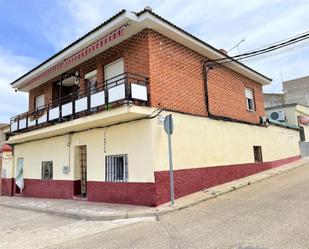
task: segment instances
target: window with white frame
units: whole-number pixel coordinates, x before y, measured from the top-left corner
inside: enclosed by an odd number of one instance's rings
[[[123,58],[121,58],[109,64],[104,66],[104,74],[105,84],[108,89],[114,87],[118,85],[122,85],[124,82],[124,62]]]
[[[43,94],[38,96],[35,98],[35,108],[36,110],[40,110],[40,109],[44,108],[45,102],[45,95]]]
[[[53,161],[43,161],[42,163],[41,178],[45,180],[49,180],[53,179]]]
[[[105,167],[106,175],[105,180],[109,182],[127,182],[128,180],[128,158],[127,154],[121,154],[119,155],[110,155],[105,157]]]
[[[255,109],[254,98],[254,94],[253,89],[249,88],[245,88],[245,94],[246,100],[247,110],[252,111],[256,110]]]

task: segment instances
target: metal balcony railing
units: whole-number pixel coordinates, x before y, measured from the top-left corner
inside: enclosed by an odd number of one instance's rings
[[[127,73],[122,74],[106,80],[103,82],[97,82],[91,86],[83,90],[79,90],[50,103],[28,112],[15,116],[10,119],[10,128],[11,134],[24,132],[35,129],[68,121],[112,108],[123,104],[132,102],[135,104],[144,105],[148,105],[148,78],[137,74],[125,72]]]

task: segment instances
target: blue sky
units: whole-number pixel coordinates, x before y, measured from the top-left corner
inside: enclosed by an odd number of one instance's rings
[[[95,0],[0,0],[0,122],[9,122],[9,117],[27,110],[27,94],[16,93],[10,88],[9,83],[58,51],[62,48],[122,9],[139,11],[149,4],[155,12],[216,47],[228,49],[245,37],[245,42],[240,44],[239,48],[242,53],[298,34],[309,30],[308,14],[309,10],[309,0],[294,1],[284,0],[223,0],[219,1],[213,0],[193,0],[189,1],[183,0],[160,0],[154,1],[132,0],[120,1]],[[278,92],[282,90],[281,81],[309,75],[309,41],[302,42],[302,47],[282,53],[259,57],[245,63],[250,66],[273,79],[273,84],[264,88],[264,92]],[[229,54],[237,54],[239,50],[235,49]]]

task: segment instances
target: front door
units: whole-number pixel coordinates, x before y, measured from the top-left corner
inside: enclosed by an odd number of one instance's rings
[[[79,163],[80,167],[81,185],[81,194],[82,196],[86,196],[87,194],[87,149],[86,145],[82,146],[79,146],[79,158],[80,162]]]

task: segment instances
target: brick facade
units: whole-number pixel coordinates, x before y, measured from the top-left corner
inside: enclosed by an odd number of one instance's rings
[[[158,33],[150,31],[150,71],[151,101],[153,106],[161,107],[178,111],[205,116],[207,115],[205,100],[205,92],[203,72],[203,63],[206,58],[184,46],[169,39]],[[255,123],[259,123],[259,117],[265,115],[263,95],[261,85],[223,66],[219,65],[209,71],[208,78],[208,86],[209,108],[210,113],[217,116],[222,116],[243,121]],[[254,92],[256,111],[252,112],[248,111],[246,106],[245,87],[252,88]]]
[[[150,76],[151,98],[152,106],[170,109],[175,111],[179,111],[193,114],[206,116],[207,114],[205,103],[204,88],[204,84],[202,70],[202,65],[203,57],[191,50],[171,40],[156,32],[151,31],[149,35],[150,53]]]
[[[210,113],[215,115],[222,116],[254,123],[259,123],[259,117],[265,115],[264,100],[262,90],[262,85],[259,84],[227,68],[223,66],[219,65],[214,67],[214,69],[210,70],[208,74],[209,109]],[[245,87],[253,89],[255,106],[255,111],[248,111],[246,106]]]
[[[104,82],[104,66],[109,64],[118,59],[123,58],[124,60],[125,71],[135,73],[146,76],[149,76],[148,35],[148,31],[146,30],[139,33],[117,45],[109,49],[72,69],[68,72],[73,73],[79,70],[82,77],[87,73],[97,69],[97,78],[98,82]],[[59,76],[50,80],[46,83],[34,89],[29,92],[29,110],[33,110],[34,106],[35,97],[45,93],[45,104],[52,103],[53,89],[52,85],[59,81],[60,77]],[[86,89],[85,80],[81,78],[80,80],[79,87],[80,91]]]
[[[46,83],[36,88],[35,88],[29,92],[29,110],[34,110],[35,108],[35,98],[43,94],[45,95],[45,104],[53,102],[52,101],[52,97],[53,91],[52,82],[50,81]]]
[[[206,58],[190,49],[152,30],[145,29],[139,33],[76,67],[70,71],[80,70],[81,77],[94,69],[98,69],[98,82],[104,81],[104,66],[120,58],[124,58],[125,71],[150,77],[150,102],[152,106],[197,115],[208,116],[205,100],[205,84],[203,74],[203,63]],[[208,73],[208,82],[209,110],[211,114],[254,123],[259,123],[259,117],[265,115],[262,87],[261,85],[223,66],[216,66]],[[29,100],[29,109],[32,109],[34,105],[34,98],[43,93],[45,94],[45,103],[50,103],[52,100],[52,83],[58,80],[56,78],[43,85],[30,91]],[[252,112],[246,110],[245,87],[253,88],[254,93],[256,111]],[[86,88],[84,80],[80,80],[80,89]]]

